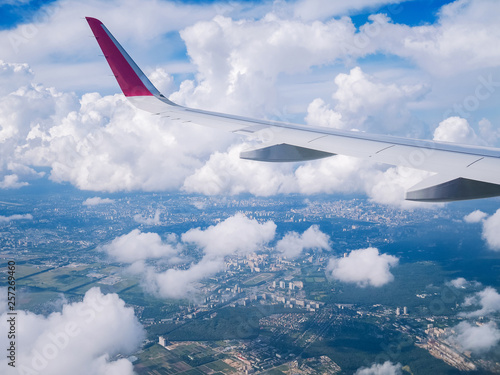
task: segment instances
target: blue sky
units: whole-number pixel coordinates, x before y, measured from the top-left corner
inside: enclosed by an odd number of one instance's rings
[[[437,13],[441,6],[452,2],[452,0],[410,0],[401,5],[396,5],[392,4],[366,8],[360,11],[356,11],[351,13],[354,23],[358,25],[365,23],[368,15],[374,12],[388,12],[391,16],[394,22],[406,24],[412,26],[435,22]],[[19,24],[28,23],[35,19],[38,11],[43,7],[57,2],[59,0],[13,0],[0,3],[0,14],[2,14],[0,21],[0,29],[9,29],[13,28]],[[249,0],[247,1],[195,0],[189,1],[177,1],[178,3],[193,4],[208,4],[236,2],[248,5],[262,3],[269,3],[269,1],[255,1]]]

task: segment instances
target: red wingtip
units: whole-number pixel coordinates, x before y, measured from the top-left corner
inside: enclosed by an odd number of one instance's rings
[[[106,28],[100,20],[90,17],[85,17],[99,45],[125,96],[152,96],[152,94],[141,77],[144,76],[145,80],[150,84],[142,72]]]

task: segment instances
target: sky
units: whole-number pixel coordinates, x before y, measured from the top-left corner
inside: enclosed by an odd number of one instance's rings
[[[99,192],[136,191],[179,191],[212,195],[249,193],[254,195],[344,193],[364,195],[377,202],[411,208],[416,206],[404,201],[404,191],[430,175],[424,172],[380,165],[345,157],[335,157],[311,162],[273,165],[240,160],[239,152],[254,146],[256,142],[192,125],[171,124],[167,119],[157,119],[130,106],[122,95],[83,17],[92,15],[103,22],[156,85],[170,99],[182,105],[259,118],[417,138],[491,146],[499,146],[499,120],[500,52],[497,48],[500,30],[496,17],[500,3],[492,0],[358,0],[349,2],[317,0],[273,1],[114,1],[92,0],[84,3],[71,0],[38,1],[10,0],[1,2],[0,37],[0,189],[21,189],[47,181]]]

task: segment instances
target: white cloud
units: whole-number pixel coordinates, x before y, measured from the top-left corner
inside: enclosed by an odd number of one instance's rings
[[[174,189],[179,187],[187,175],[200,165],[200,159],[206,156],[220,145],[226,144],[232,137],[212,130],[184,124],[167,126],[164,119],[134,109],[121,95],[101,97],[97,94],[85,94],[74,111],[62,111],[63,115],[58,121],[41,126],[36,113],[31,113],[32,118],[25,125],[27,129],[22,147],[11,153],[10,158],[14,157],[26,164],[51,167],[50,178],[57,182],[69,182],[81,189],[105,191],[142,190],[149,191]],[[56,95],[51,98],[59,105],[60,96]]]
[[[294,15],[299,18],[306,20],[326,19],[335,16],[344,15],[353,12],[359,11],[366,8],[376,8],[387,5],[389,6],[383,10],[390,13],[394,12],[398,12],[398,8],[397,4],[407,0],[352,0],[348,2],[341,2],[325,0],[300,0],[293,6]]]
[[[64,305],[62,311],[53,313],[46,317],[22,310],[18,311],[17,324],[16,368],[12,368],[7,365],[8,359],[2,356],[0,364],[5,374],[31,373],[53,375],[72,373],[76,375],[90,374],[107,375],[118,374],[133,375],[133,365],[127,359],[109,360],[113,356],[119,354],[127,355],[137,350],[145,335],[141,325],[135,316],[133,308],[125,307],[124,301],[119,298],[117,294],[102,294],[99,288],[91,288],[85,295],[83,301]],[[8,315],[2,314],[0,326],[4,332],[8,332]],[[6,336],[1,340],[2,352],[7,353],[8,341]]]
[[[481,291],[476,293],[472,296],[465,299],[463,306],[480,306],[480,309],[475,311],[465,313],[461,313],[462,316],[473,317],[485,316],[500,311],[500,295],[493,287],[487,287]]]
[[[288,258],[295,258],[303,253],[303,251],[309,249],[330,249],[329,242],[329,236],[322,232],[317,225],[313,225],[301,234],[293,231],[291,232],[287,232],[283,238],[276,243],[276,250]]]
[[[456,288],[465,288],[465,287],[468,283],[466,279],[462,277],[460,277],[455,279],[454,279],[449,282],[450,284],[451,285]]]
[[[467,288],[471,286],[477,287],[481,285],[482,284],[476,281],[469,281],[462,277],[458,277],[458,278],[451,280],[445,284],[454,287],[458,289],[463,289]]]
[[[407,103],[416,102],[429,90],[426,86],[420,83],[408,85],[387,84],[380,80],[363,72],[360,67],[355,67],[347,74],[341,73],[336,76],[335,81],[337,88],[332,97],[335,101],[335,112],[341,114],[342,121],[350,128],[354,128],[373,131],[393,132],[403,129],[404,133],[408,132],[407,126],[410,121],[410,115]]]
[[[500,208],[491,216],[487,218],[483,221],[483,225],[482,236],[486,242],[489,248],[495,251],[500,251]]]
[[[114,203],[114,200],[112,199],[107,198],[93,197],[94,198],[89,198],[85,200],[82,204],[82,205],[89,206],[94,206],[102,204],[110,204]]]
[[[246,192],[259,196],[267,196],[277,194],[301,193],[307,195],[325,193],[365,193],[375,201],[384,204],[396,205],[405,208],[421,207],[432,208],[434,205],[405,201],[405,191],[426,177],[431,175],[427,172],[401,167],[386,168],[360,159],[339,155],[311,162],[298,164],[284,163],[263,163],[239,159],[239,153],[247,147],[241,145],[230,148],[227,153],[215,152],[207,162],[184,181],[183,189],[188,192],[213,195],[218,194],[238,194]]]
[[[363,367],[358,369],[355,373],[355,375],[402,375],[402,365],[398,363],[399,364],[394,364],[389,361],[387,361],[382,364],[374,364],[370,367]]]
[[[239,145],[230,148],[227,153],[216,152],[212,154],[207,162],[190,176],[185,179],[183,189],[188,192],[193,192],[211,195],[228,193],[233,195],[247,192],[259,196],[267,196],[279,193],[289,193],[293,191],[294,182],[293,176],[289,174],[291,167],[290,165],[275,165],[240,159],[239,155],[241,151],[245,150],[245,145]]]
[[[466,119],[454,116],[456,117],[450,117],[440,122],[439,126],[435,129],[434,134],[434,140],[438,141],[451,142],[465,144],[485,144],[479,138]]]
[[[462,322],[453,328],[454,334],[448,340],[458,343],[463,350],[468,350],[478,354],[485,353],[497,345],[500,340],[500,331],[495,323],[491,321],[487,323],[479,325],[472,325],[467,322]]]
[[[488,214],[483,212],[479,210],[476,210],[467,215],[463,217],[464,222],[469,223],[478,223],[482,221],[487,217],[488,217]]]
[[[209,259],[209,257],[204,257],[199,263],[193,264],[188,268],[184,269],[169,269],[163,272],[155,272],[152,268],[148,268],[143,284],[147,291],[164,298],[195,298],[199,295],[200,291],[197,284],[204,278],[212,276],[223,269],[224,263],[221,258]]]
[[[160,236],[156,233],[143,233],[137,229],[133,229],[130,233],[117,237],[108,244],[101,246],[101,249],[114,259],[117,261],[125,263],[132,263],[149,259],[157,259],[161,258],[166,259],[170,258],[178,254],[179,248],[170,244],[163,242]]]
[[[354,250],[349,253],[347,257],[339,258],[331,258],[326,269],[327,276],[339,281],[350,283],[354,283],[361,287],[371,286],[375,287],[379,287],[393,281],[394,277],[389,268],[397,266],[399,260],[395,256],[384,254],[380,254],[378,249],[374,248],[367,248],[365,249]]]
[[[234,254],[244,254],[261,250],[262,246],[273,240],[275,235],[276,225],[273,221],[268,221],[261,224],[257,220],[248,218],[242,214],[238,213],[215,226],[211,226],[203,230],[199,228],[189,230],[181,236],[183,242],[195,244],[204,250],[205,254],[210,258],[214,258]]]
[[[161,214],[160,210],[156,210],[155,213],[154,217],[146,217],[139,214],[134,215],[134,221],[135,221],[140,224],[147,225],[159,225],[161,224],[160,215]]]
[[[29,85],[34,77],[33,71],[31,69],[28,64],[10,63],[0,60],[0,96],[3,96],[15,91],[20,87]],[[0,142],[2,139],[2,134],[0,131]],[[3,123],[2,127],[6,125]]]
[[[339,129],[343,129],[347,128],[347,124],[342,121],[342,114],[331,109],[329,105],[319,98],[315,98],[309,105],[307,109],[307,115],[305,118],[306,123],[310,125],[317,126],[330,127]]]
[[[136,229],[125,235],[117,237],[111,242],[100,248],[117,261],[131,264],[127,271],[142,276],[142,286],[148,292],[166,298],[188,298],[195,299],[199,294],[198,283],[205,278],[212,276],[223,269],[225,257],[231,255],[242,255],[261,250],[263,246],[275,238],[276,224],[270,220],[262,224],[239,213],[219,223],[203,230],[199,228],[189,230],[180,236],[181,242],[177,236],[172,234],[168,235],[165,243],[157,233],[143,233]],[[185,246],[192,244],[202,249],[202,258],[197,262],[186,265],[186,260],[179,257]],[[164,265],[178,264],[175,268],[170,268],[165,271],[159,271],[155,266],[147,265],[146,260],[155,259]],[[311,232],[306,237],[307,244],[312,244]]]
[[[33,220],[33,216],[30,214],[14,214],[16,215],[5,216],[1,216],[0,214],[0,223],[7,223],[16,220]]]

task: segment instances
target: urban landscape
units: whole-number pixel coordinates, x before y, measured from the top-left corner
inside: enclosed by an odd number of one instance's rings
[[[461,261],[443,262],[450,252],[459,248],[470,257],[469,262],[477,262],[475,253],[468,250],[472,243],[476,250],[478,239],[466,234],[467,225],[461,218],[471,211],[467,204],[438,210],[401,210],[379,205],[360,198],[345,199],[322,197],[304,199],[300,197],[231,199],[178,194],[125,194],[96,199],[87,193],[68,194],[63,191],[59,194],[44,194],[37,197],[13,196],[1,204],[1,217],[17,219],[1,222],[2,261],[16,260],[18,308],[46,316],[57,311],[61,297],[66,303],[80,301],[89,289],[97,287],[104,293],[117,293],[133,311],[147,333],[140,349],[126,356],[138,374],[347,374],[376,363],[401,363],[401,371],[411,374],[438,373],[500,373],[500,357],[496,348],[484,354],[466,350],[456,341],[454,327],[471,318],[464,315],[466,297],[481,290],[481,283],[499,282],[496,274],[480,273],[473,282]],[[276,250],[277,244],[271,241],[255,251],[225,256],[219,270],[190,283],[191,289],[178,296],[160,296],[148,290],[142,274],[131,272],[125,263],[116,261],[107,250],[118,238],[134,231],[159,234],[167,241],[177,241],[194,228],[205,228],[216,225],[235,215],[262,223],[273,221],[277,228],[277,239],[292,231],[300,233],[314,225],[329,236],[329,247],[306,249],[297,257],[289,257]],[[391,269],[394,280],[380,287],[342,282],[328,274],[329,259],[349,258],[351,251],[371,246],[398,257],[400,263]],[[158,273],[169,269],[186,270],[205,259],[198,249],[186,245],[180,252],[186,261],[173,265],[157,259],[148,262]],[[495,314],[473,318],[475,326],[495,324]],[[489,254],[487,267],[499,267],[500,259]],[[437,233],[444,228],[449,235],[443,237]],[[465,277],[469,282],[456,282]]]

